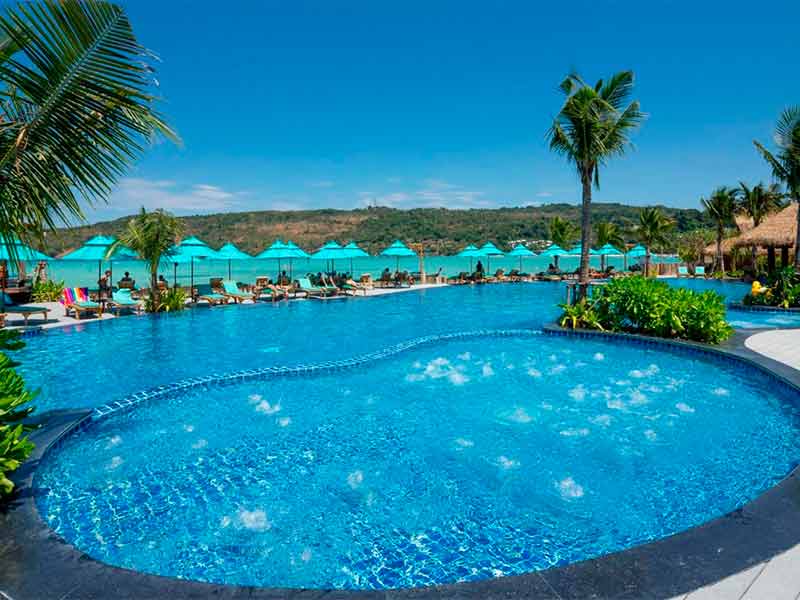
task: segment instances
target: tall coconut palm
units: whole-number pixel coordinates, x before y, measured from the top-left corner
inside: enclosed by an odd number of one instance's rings
[[[649,276],[649,270],[651,259],[651,252],[653,246],[666,243],[674,226],[674,222],[666,216],[661,209],[654,207],[644,207],[639,214],[639,221],[635,229],[639,241],[644,245],[646,250],[644,275]]]
[[[570,221],[555,215],[550,221],[548,225],[549,236],[552,242],[561,247],[566,249],[575,241],[578,231],[576,226]]]
[[[595,243],[601,247],[610,244],[616,247],[620,248],[624,246],[625,242],[622,232],[616,224],[609,222],[600,222],[595,225]],[[605,255],[601,255],[601,270],[605,271]]]
[[[578,74],[570,74],[561,84],[560,88],[566,98],[548,133],[550,149],[564,156],[576,168],[582,187],[581,237],[582,247],[580,266],[580,295],[585,296],[589,278],[589,252],[591,241],[591,214],[592,186],[599,187],[599,169],[612,157],[622,155],[631,146],[630,135],[640,124],[644,117],[638,101],[628,102],[633,91],[634,77],[633,71],[623,71],[614,75],[607,81],[600,80],[593,86],[585,83]]]
[[[716,233],[716,245],[715,258],[713,270],[724,274],[725,270],[724,257],[722,246],[726,228],[732,225],[736,206],[736,190],[723,186],[715,189],[708,198],[701,198],[701,203],[705,211],[714,224]]]
[[[143,207],[140,213],[131,219],[127,224],[125,229],[116,241],[108,248],[107,257],[111,257],[120,246],[125,246],[133,250],[147,263],[150,276],[150,294],[153,301],[151,305],[158,306],[160,295],[157,277],[159,266],[163,258],[171,256],[173,248],[182,236],[184,228],[182,222],[170,213],[160,209],[148,213]]]
[[[36,0],[5,7],[0,14],[0,242],[17,237],[34,242],[44,230],[83,219],[81,203],[95,204],[106,200],[118,178],[130,167],[154,135],[161,134],[177,139],[155,110],[153,55],[138,43],[122,7],[101,0]]]
[[[769,164],[772,169],[774,176],[785,184],[789,198],[798,204],[797,219],[795,237],[795,253],[794,262],[796,271],[800,271],[800,105],[785,109],[777,123],[774,138],[775,143],[778,149],[774,155],[758,142],[754,140],[755,146]]]
[[[757,227],[768,214],[781,208],[784,195],[777,183],[766,186],[761,182],[751,188],[741,181],[737,193],[737,208],[753,220],[753,226]],[[751,262],[753,271],[756,271],[757,247],[754,243],[751,248]]]

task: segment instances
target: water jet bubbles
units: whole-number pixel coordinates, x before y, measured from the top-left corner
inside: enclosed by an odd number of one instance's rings
[[[598,352],[593,355],[593,360],[598,361],[602,361],[605,359],[605,355],[603,353],[599,352]]]
[[[567,477],[559,481],[555,482],[555,486],[563,499],[570,500],[580,498],[584,496],[584,488],[580,485],[571,477]]]
[[[357,470],[350,473],[347,477],[347,484],[354,490],[360,487],[364,480],[364,475],[361,470]]]

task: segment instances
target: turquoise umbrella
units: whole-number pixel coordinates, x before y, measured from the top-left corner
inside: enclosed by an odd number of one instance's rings
[[[353,241],[352,241],[343,247],[344,258],[350,258],[350,274],[353,275],[353,258],[362,258],[367,257],[370,255],[361,248]]]
[[[309,258],[309,255],[291,241],[284,243],[279,238],[269,247],[259,254],[256,258],[274,259],[278,261],[278,270],[280,273],[280,260],[288,260],[290,265],[290,279],[292,276],[292,264],[294,259],[303,258]]]
[[[522,269],[522,259],[525,257],[532,257],[537,255],[522,244],[518,244],[509,252],[507,256],[512,257],[519,257],[519,266],[520,272]]]
[[[381,256],[394,257],[396,258],[396,271],[399,271],[399,260],[403,257],[416,257],[417,255],[414,251],[409,248],[400,240],[395,240],[392,244],[383,250],[380,254]]]
[[[630,258],[637,258],[646,256],[647,251],[645,247],[640,244],[638,244],[635,246],[626,253],[626,256]]]
[[[580,256],[582,253],[582,244],[577,244],[572,248],[565,253],[572,256]],[[591,248],[590,247],[589,252],[590,256],[598,255],[597,251]]]
[[[0,239],[0,260],[28,261],[37,260],[42,260],[49,261],[54,259],[23,243],[18,238],[13,238],[9,243]],[[0,313],[4,305],[5,289],[5,278],[3,281],[2,294],[0,294]]]
[[[80,247],[62,256],[61,260],[78,261],[98,261],[98,280],[100,279],[102,270],[102,265],[105,260],[111,263],[115,260],[133,260],[137,258],[137,254],[131,249],[125,246],[117,246],[112,255],[107,256],[110,248],[116,241],[116,237],[112,236],[97,235],[89,239]]]
[[[215,258],[219,258],[218,252],[213,249],[203,241],[194,236],[190,236],[182,241],[171,249],[168,259],[173,262],[175,282],[173,287],[177,287],[177,264],[190,264],[190,288],[193,294],[193,289],[194,263],[195,259]]]
[[[491,256],[505,256],[505,254],[491,242],[487,242],[478,250],[479,256],[486,257],[487,261],[487,271],[489,270],[490,260]]]
[[[540,253],[540,256],[553,257],[554,261],[555,267],[558,268],[558,260],[560,256],[568,255],[568,253],[556,244],[552,244],[546,249]]]
[[[623,252],[610,244],[606,244],[597,250],[597,254],[601,256],[601,270],[605,271],[605,256],[623,256]]]
[[[232,277],[232,260],[248,260],[254,258],[249,254],[244,252],[237,247],[232,243],[228,242],[221,247],[217,252],[217,258],[223,259],[227,259],[228,263],[228,275],[230,280]]]
[[[330,261],[330,271],[335,270],[335,260],[345,258],[344,248],[334,241],[329,241],[311,255],[311,258],[317,260],[325,260],[326,262]],[[326,269],[328,269],[328,265],[326,263]]]
[[[475,245],[471,244],[461,250],[456,256],[461,257],[468,257],[470,260],[470,272],[472,272],[473,258],[480,256],[480,251]]]

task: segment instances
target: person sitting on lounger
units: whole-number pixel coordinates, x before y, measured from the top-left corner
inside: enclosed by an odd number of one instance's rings
[[[277,285],[280,286],[288,286],[292,283],[291,282],[285,270],[283,271],[282,271],[278,277],[277,281]]]
[[[478,277],[479,278],[483,278],[484,274],[484,268],[482,262],[478,259],[475,269],[475,273]]]
[[[158,284],[159,288],[163,289],[167,289],[169,286],[168,280],[167,280],[162,273],[158,277]]]
[[[123,288],[129,289],[133,289],[135,285],[135,280],[131,278],[129,272],[125,272],[123,277],[118,281],[118,287]]]
[[[556,275],[560,273],[559,269],[555,267],[554,263],[550,263],[547,270],[547,274],[550,275]]]

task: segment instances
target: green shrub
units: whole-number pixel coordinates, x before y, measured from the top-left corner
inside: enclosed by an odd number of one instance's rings
[[[44,281],[35,283],[32,290],[32,296],[34,301],[39,302],[55,302],[60,300],[65,285],[63,281]]]
[[[663,282],[641,276],[632,276],[613,280],[598,290],[590,303],[579,303],[571,307],[563,306],[564,312],[558,321],[562,326],[586,328],[635,333],[667,338],[676,338],[716,344],[730,336],[732,329],[725,319],[725,306],[723,298],[714,291],[698,292],[680,288],[673,288]]]
[[[188,297],[182,288],[170,288],[160,294],[157,302],[152,293],[145,299],[145,310],[148,312],[173,312],[185,309],[185,303]]]
[[[743,299],[743,303],[747,305],[755,305],[781,307],[783,308],[800,307],[800,276],[792,265],[778,270],[769,277],[766,287],[758,293],[748,293]]]
[[[19,349],[23,346],[18,333],[9,331],[0,331],[0,382],[0,496],[10,494],[13,489],[13,484],[7,475],[19,467],[30,454],[34,447],[25,434],[33,428],[20,423],[33,412],[33,407],[28,405],[34,399],[34,393],[27,389],[23,379],[14,368],[19,365],[5,353]]]

